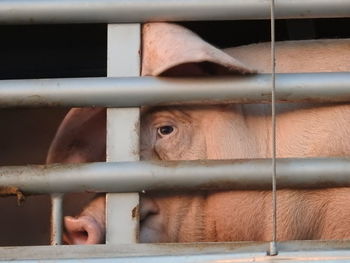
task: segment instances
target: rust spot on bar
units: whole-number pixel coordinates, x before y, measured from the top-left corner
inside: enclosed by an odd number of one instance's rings
[[[138,205],[132,209],[132,218],[135,219],[139,218],[140,214],[139,216],[139,205]]]
[[[132,219],[134,220],[138,220],[136,221],[139,225],[140,215],[140,210],[139,203],[137,206],[132,209]],[[139,226],[135,228],[135,242],[138,242],[139,240],[140,228]]]
[[[17,197],[17,202],[18,206],[21,206],[25,200],[25,196],[24,195],[20,190],[19,188],[15,187],[0,187],[0,196],[13,196],[13,195]]]

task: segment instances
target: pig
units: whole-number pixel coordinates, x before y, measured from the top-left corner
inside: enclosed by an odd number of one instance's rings
[[[153,107],[143,107],[141,119],[141,160],[203,160],[271,158],[271,126],[270,105],[254,104],[213,104]],[[270,240],[272,235],[271,191],[202,191],[167,193],[141,193],[140,206],[140,242],[180,242]],[[143,25],[143,49],[142,76],[211,76],[264,73],[270,72],[270,43],[262,43],[220,50],[207,43],[191,31],[179,25],[167,23],[152,23]],[[277,104],[277,157],[283,158],[326,157],[350,156],[350,105],[344,103],[334,104],[295,104]],[[349,188],[299,190],[287,189],[277,191],[277,240],[324,239],[350,239],[350,210],[347,205],[350,195]],[[50,148],[47,163],[79,163],[105,160],[106,113],[103,108],[75,108],[70,111],[62,123]],[[276,43],[276,72],[290,73],[301,72],[330,72],[350,70],[350,39],[333,40],[286,41]],[[92,244],[104,242],[105,228],[105,196],[99,195],[82,212],[78,217],[65,217],[65,242],[69,244]]]

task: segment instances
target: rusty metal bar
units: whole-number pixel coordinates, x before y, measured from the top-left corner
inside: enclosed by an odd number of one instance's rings
[[[258,74],[260,75],[214,78],[186,78],[182,79],[174,78],[134,77],[112,78],[82,78],[60,79],[18,80],[0,80],[0,107],[69,107],[73,106],[82,107],[96,106],[113,107],[129,107],[149,105],[189,103],[205,101],[218,102],[257,103],[270,103],[271,93],[271,74]],[[316,73],[276,74],[276,102],[350,102],[350,72],[339,72],[337,73]]]
[[[69,23],[141,23],[151,21],[178,21],[252,19],[270,19],[269,0],[237,0],[233,1],[221,0],[145,0],[15,0],[2,0],[0,3],[0,24],[37,24],[42,23],[46,24]],[[283,0],[276,3],[276,18],[295,18],[336,17],[346,17],[350,16],[350,2],[347,0]]]
[[[201,161],[163,162],[133,162],[101,163],[35,166],[12,166],[0,168],[0,186],[4,187],[13,186],[28,194],[35,193],[60,193],[89,191],[100,192],[135,192],[157,190],[172,190],[181,189],[185,190],[196,189],[260,189],[271,190],[271,159],[258,159],[256,160]],[[277,159],[277,174],[278,188],[321,188],[350,186],[350,158],[317,158],[315,159]]]
[[[62,243],[62,239],[63,219],[63,196],[64,195],[55,193],[51,195],[51,245],[61,245]]]

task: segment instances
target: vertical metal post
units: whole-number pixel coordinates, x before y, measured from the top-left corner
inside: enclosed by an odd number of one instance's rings
[[[135,161],[139,160],[139,123],[140,113],[139,108],[128,108],[124,109],[107,109],[107,161],[111,162],[124,161]],[[140,75],[140,24],[110,24],[108,27],[108,58],[107,73],[108,77],[128,77]],[[138,241],[139,216],[139,197],[138,193],[132,193],[122,194],[116,193],[110,194],[106,195],[106,243],[110,244],[131,243],[135,243]]]
[[[52,194],[51,197],[51,245],[61,245],[62,243],[62,223],[63,205],[62,207],[63,201],[63,194]]]

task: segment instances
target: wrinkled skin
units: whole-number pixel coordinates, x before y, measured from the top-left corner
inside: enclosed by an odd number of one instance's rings
[[[143,108],[141,120],[141,160],[177,160],[267,158],[271,156],[271,121],[269,105],[208,105]],[[185,193],[149,193],[141,195],[141,221],[140,242],[236,241],[251,240],[271,240],[271,191],[208,191]],[[327,104],[278,104],[277,109],[277,157],[333,157],[350,155],[350,106],[346,104],[331,105]],[[350,238],[350,210],[346,206],[350,197],[349,188],[335,188],[319,190],[278,190],[278,239],[343,239]],[[204,61],[220,64],[214,69],[212,64],[206,70],[197,55],[190,59],[198,45],[186,51],[177,50],[176,56],[171,55],[168,48],[162,53],[160,44],[145,41],[144,50],[143,75],[205,75],[209,72],[215,75],[234,73],[252,73],[251,67],[261,72],[269,72],[269,44],[261,44],[229,49],[225,51],[239,61],[231,61],[221,54],[212,60],[204,56]],[[318,40],[314,41],[286,42],[277,44],[277,72],[329,72],[350,70],[350,41]],[[68,120],[59,132],[49,155],[48,162],[72,162],[99,161],[105,147],[104,143],[105,115],[103,109],[98,109],[90,122],[86,121],[86,126],[83,133],[63,133],[70,126]],[[90,244],[103,242],[105,229],[104,221],[105,205],[103,196],[98,196],[77,218],[65,217],[66,234],[65,239],[68,244]],[[186,31],[182,36],[178,27],[166,24],[155,24],[156,32],[165,28],[169,32],[175,32],[175,40],[180,37],[180,43],[173,42],[172,48],[197,41]],[[87,148],[71,147],[77,136],[81,142],[86,135],[91,143]],[[217,55],[206,47],[200,49],[206,53]],[[167,58],[171,61],[167,68],[164,64]],[[162,68],[157,68],[154,64],[160,64]],[[168,47],[166,38],[164,46]],[[82,111],[84,116],[89,114]]]

